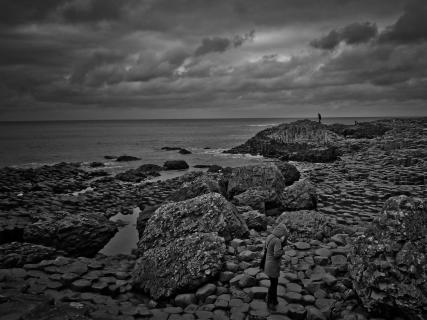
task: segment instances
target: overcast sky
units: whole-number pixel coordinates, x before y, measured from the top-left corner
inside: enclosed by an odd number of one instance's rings
[[[427,114],[427,0],[130,0],[2,0],[0,15],[0,120],[185,118],[260,117],[293,117],[316,116],[319,111],[325,116],[418,116]]]

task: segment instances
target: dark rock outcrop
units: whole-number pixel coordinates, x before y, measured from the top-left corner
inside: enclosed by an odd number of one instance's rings
[[[395,315],[400,312],[411,319],[425,319],[427,315],[427,295],[426,291],[427,281],[427,201],[402,195],[390,198],[385,203],[380,217],[365,234],[355,239],[350,257],[350,272],[356,292],[366,308],[370,311],[385,316]]]
[[[317,197],[316,188],[309,180],[305,179],[293,184],[285,189],[282,200],[282,205],[285,210],[293,211],[294,210],[304,210],[317,209]]]
[[[254,155],[260,154],[266,157],[279,158],[285,161],[292,160],[297,161],[320,162],[328,162],[336,160],[339,154],[337,143],[343,138],[329,130],[327,126],[310,120],[301,120],[288,124],[284,124],[263,130],[250,139],[244,144],[226,151],[228,153],[248,153]]]
[[[117,157],[116,160],[118,162],[125,162],[141,160],[140,158],[132,156],[124,155]]]
[[[29,243],[15,242],[11,242],[1,245],[0,246],[0,268],[12,268],[21,267],[26,264],[33,263],[37,263],[41,261],[54,258],[57,253],[57,250],[53,248]]]
[[[61,250],[72,256],[90,256],[94,255],[105,246],[105,245],[116,232],[117,228],[116,224],[110,221],[106,218],[97,214],[84,213],[78,214],[71,214],[64,212],[60,212],[56,215],[47,215],[43,216],[36,222],[28,225],[24,230],[23,240],[27,242],[43,245]]]
[[[373,122],[361,122],[354,125],[334,124],[328,126],[329,130],[330,130],[338,134],[349,138],[360,139],[371,139],[377,137],[382,136],[388,131],[392,129],[392,127],[383,122],[375,121]]]
[[[297,168],[293,165],[287,162],[279,161],[275,162],[275,163],[285,179],[285,184],[288,186],[293,184],[294,182],[299,180],[301,175]]]
[[[183,160],[169,160],[171,161],[166,161],[163,166],[165,170],[184,170],[189,168],[189,165]]]

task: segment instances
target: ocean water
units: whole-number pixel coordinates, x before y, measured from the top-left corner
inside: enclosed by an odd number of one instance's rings
[[[0,122],[0,167],[7,166],[32,167],[64,161],[71,162],[84,162],[99,161],[106,162],[107,169],[114,171],[120,171],[130,167],[135,167],[143,163],[151,163],[161,165],[167,160],[184,159],[192,166],[199,164],[217,164],[223,166],[236,166],[260,162],[263,158],[246,155],[236,155],[222,154],[223,150],[239,145],[261,130],[285,122],[291,122],[298,119],[267,119],[223,119],[177,120],[128,120],[106,121],[67,121],[45,122]],[[322,123],[342,123],[351,124],[355,121],[369,121],[377,118],[323,118]],[[118,163],[114,161],[104,159],[105,155],[119,156],[124,154],[138,157],[143,160],[126,163]],[[160,149],[165,146],[186,148],[193,153],[189,155],[182,155],[175,151],[165,151]]]

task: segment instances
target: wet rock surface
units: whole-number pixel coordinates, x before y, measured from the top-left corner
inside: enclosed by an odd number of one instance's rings
[[[157,289],[158,285],[143,276],[140,257],[129,255],[82,257],[65,257],[71,253],[57,251],[50,243],[43,246],[23,241],[24,229],[44,218],[62,212],[71,217],[87,213],[109,218],[119,212],[126,213],[138,206],[142,211],[141,236],[150,230],[147,223],[157,208],[185,184],[197,178],[201,174],[190,174],[165,181],[134,183],[121,181],[113,177],[101,177],[99,169],[84,170],[79,164],[61,164],[33,169],[0,168],[0,265],[0,315],[25,318],[28,313],[27,305],[37,309],[37,319],[333,319],[423,319],[425,315],[425,264],[421,263],[425,254],[424,209],[417,209],[427,196],[425,174],[427,152],[426,119],[382,120],[386,132],[351,133],[346,137],[337,130],[328,129],[340,138],[330,143],[338,146],[341,154],[337,161],[328,163],[290,162],[301,172],[299,180],[308,178],[314,185],[318,200],[316,210],[281,211],[277,221],[261,212],[245,214],[255,210],[240,203],[238,209],[250,229],[248,237],[236,236],[228,241],[211,232],[200,232],[195,228],[185,237],[172,237],[170,242],[148,249],[151,266],[162,265],[165,273],[157,280],[183,284],[167,298],[154,299],[141,290],[141,283]],[[279,303],[275,311],[268,309],[265,300],[270,280],[259,268],[265,238],[279,220],[286,221],[291,234],[283,255],[278,289]],[[230,170],[222,169],[214,180],[220,183]],[[180,275],[182,261],[188,262],[189,270]],[[147,274],[161,271],[147,266]],[[75,228],[75,236],[84,229]],[[177,271],[169,261],[176,261]],[[401,194],[409,197],[392,198]],[[185,278],[192,272],[197,276]]]

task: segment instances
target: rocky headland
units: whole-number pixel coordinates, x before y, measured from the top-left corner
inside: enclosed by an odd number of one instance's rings
[[[268,158],[263,165],[228,168],[217,167],[209,172],[189,172],[175,179],[152,181],[164,170],[187,169],[188,165],[182,161],[167,162],[163,167],[149,164],[112,176],[107,173],[101,163],[87,166],[76,163],[64,163],[32,169],[0,168],[0,319],[262,319],[347,319],[427,319],[427,180],[427,119],[394,119],[351,125],[325,125],[306,120],[267,129],[228,152],[260,154]],[[288,225],[290,237],[283,256],[278,288],[279,304],[276,310],[269,310],[265,301],[270,280],[259,268],[265,238],[279,221]],[[119,213],[130,214],[136,206],[141,209],[137,225],[139,236],[138,248],[128,255],[107,256],[99,252],[123,226],[109,219]]]

